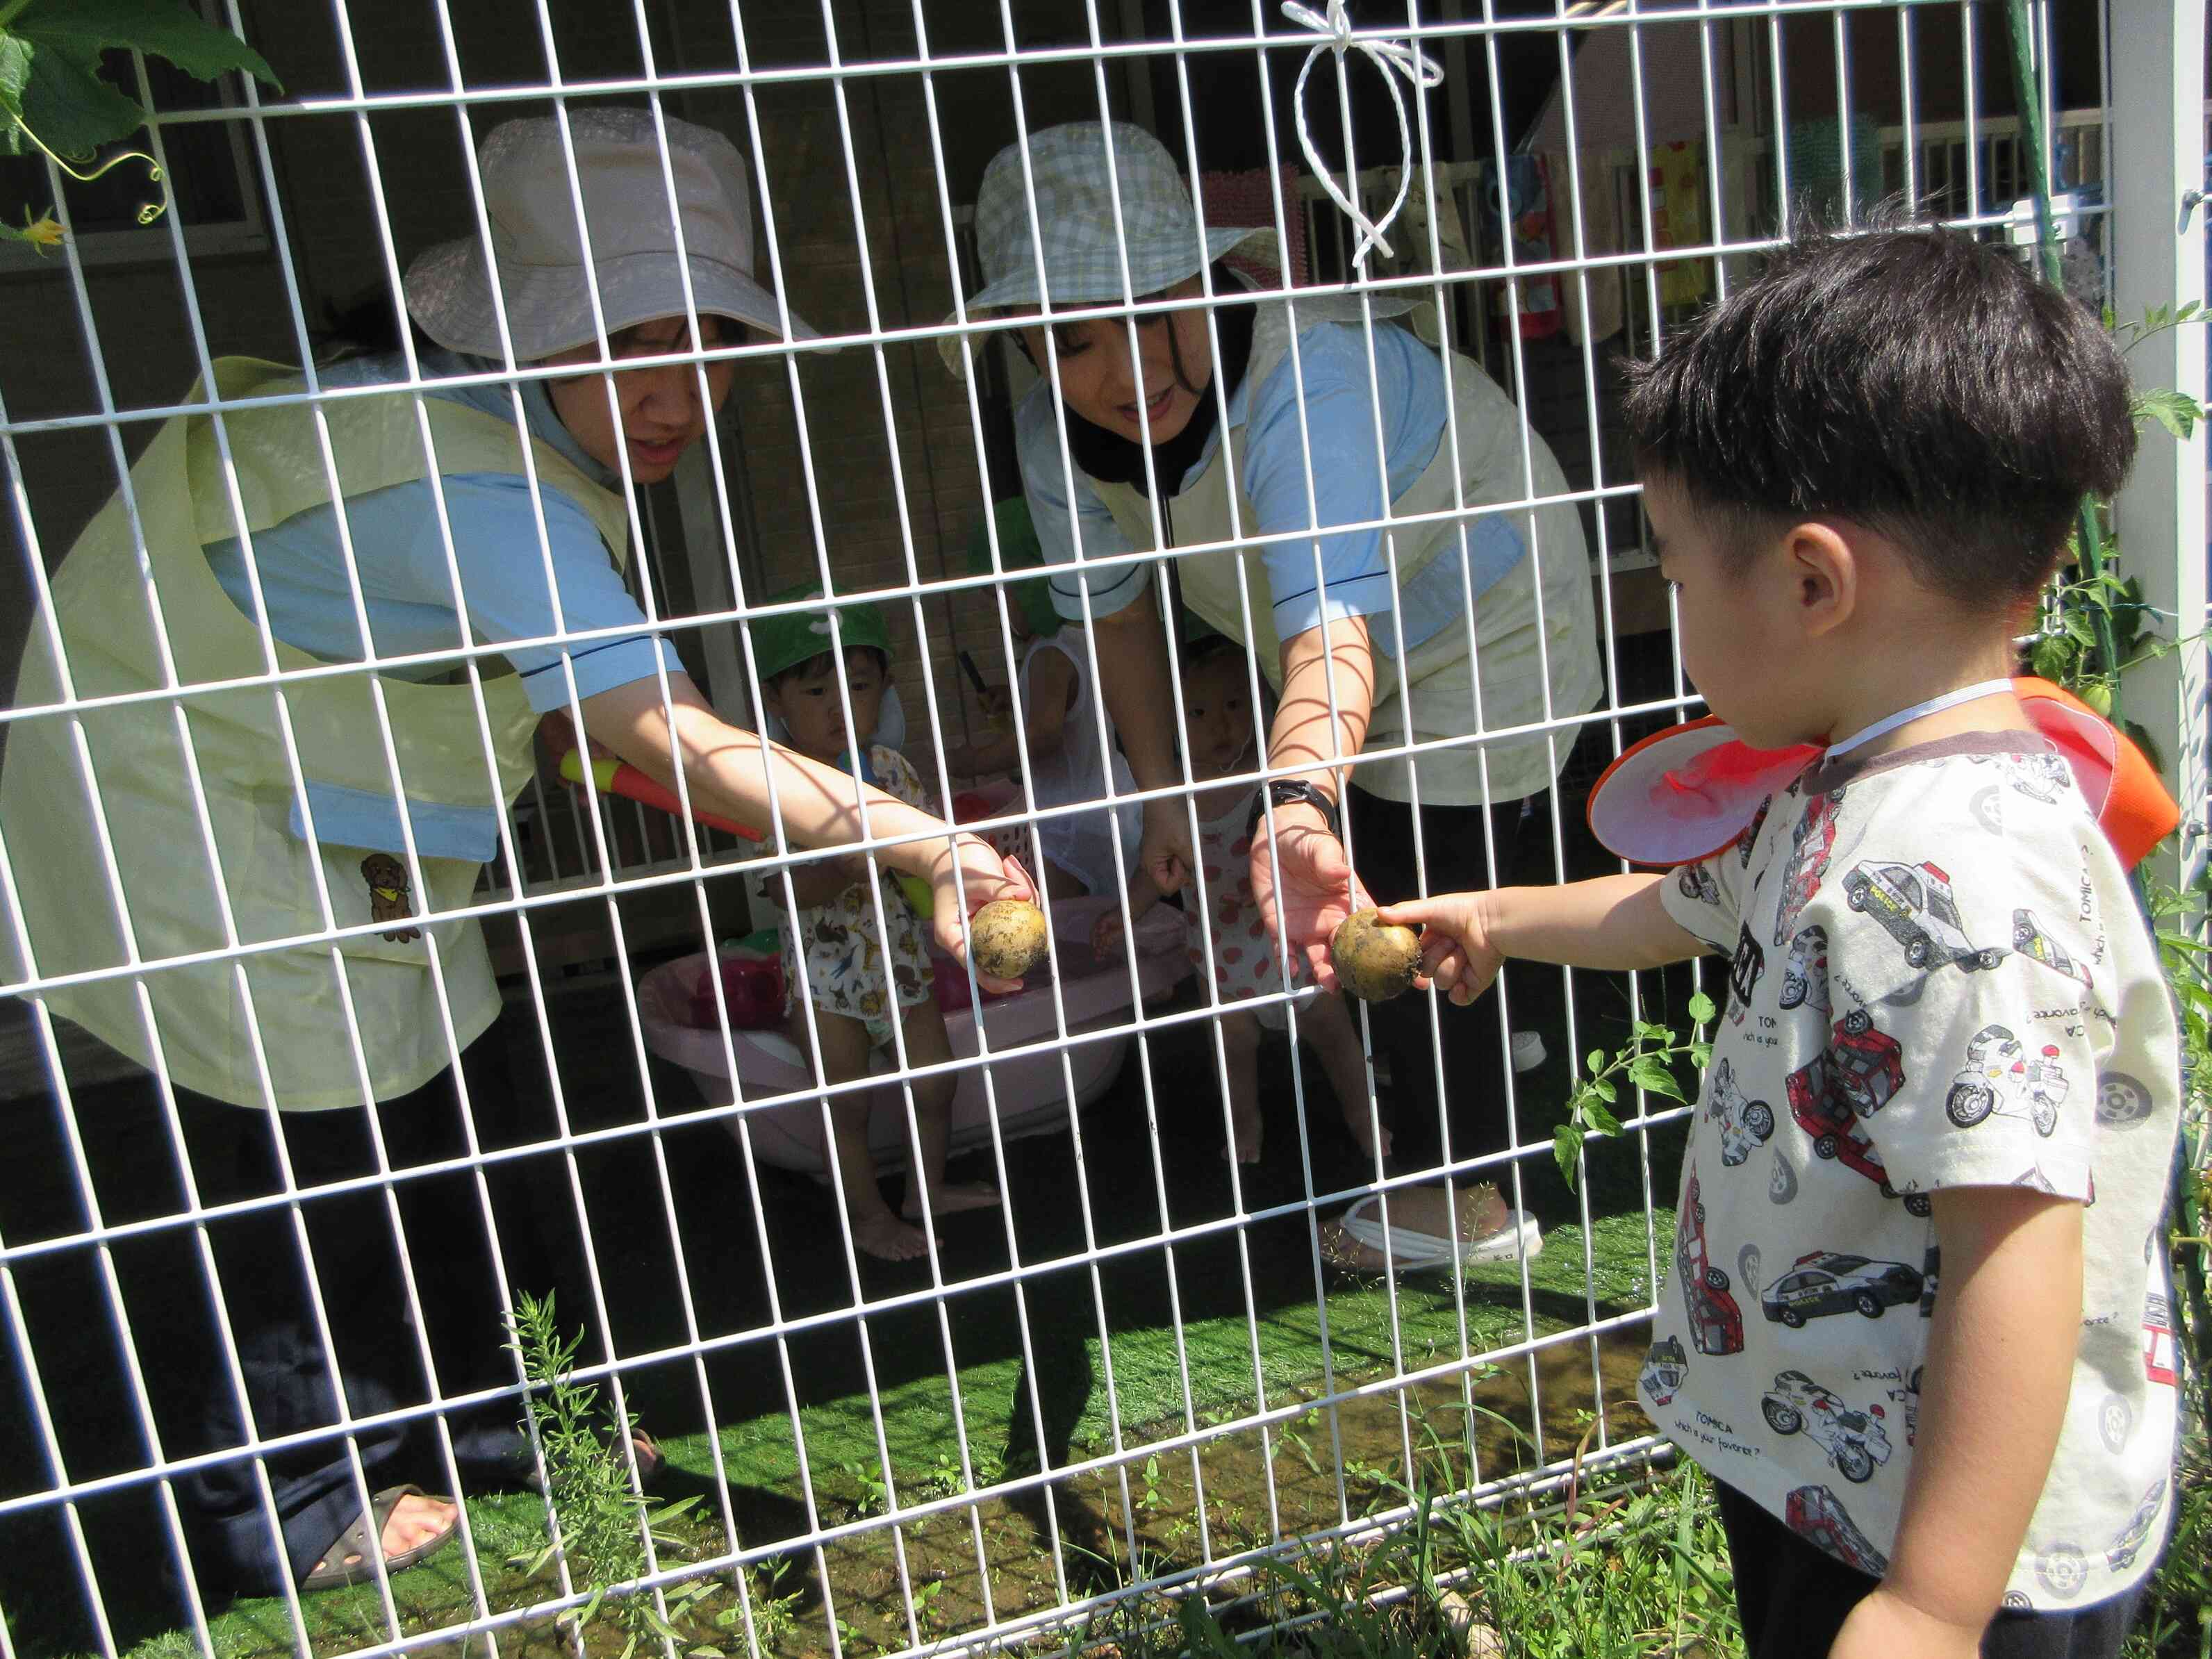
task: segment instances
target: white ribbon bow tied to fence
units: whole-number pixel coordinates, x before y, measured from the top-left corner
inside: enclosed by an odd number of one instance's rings
[[[1406,204],[1412,179],[1413,149],[1406,105],[1395,78],[1401,75],[1421,92],[1443,83],[1443,69],[1413,46],[1392,40],[1354,39],[1344,0],[1330,0],[1325,15],[1296,0],[1284,0],[1281,9],[1286,19],[1325,37],[1310,50],[1295,84],[1293,103],[1296,126],[1304,152],[1326,193],[1355,225],[1358,237],[1352,259],[1354,270],[1360,270],[1370,248],[1395,258],[1382,233]],[[1338,59],[1341,89],[1343,57],[1348,48],[1362,52],[1377,66],[1395,109],[1401,141],[1401,179],[1395,198],[1379,221],[1370,220],[1352,197],[1340,190],[1309,135],[1304,100],[1307,77],[1325,49],[1333,49]],[[1347,180],[1356,196],[1358,185],[1347,145]]]

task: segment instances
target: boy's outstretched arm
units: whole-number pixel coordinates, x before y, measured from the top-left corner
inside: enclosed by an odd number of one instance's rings
[[[1654,968],[1703,955],[1711,948],[1668,915],[1659,897],[1666,875],[1635,872],[1548,887],[1520,887],[1444,895],[1380,908],[1384,922],[1423,927],[1423,974],[1463,1006],[1486,991],[1507,957],[1609,970]]]
[[[1999,1604],[2049,1474],[2063,1426],[2080,1332],[2082,1274],[2082,1205],[2020,1188],[1960,1188],[1932,1195],[1943,1271],[1924,1363],[1915,1451],[1888,1576],[1848,1617],[1831,1650],[1832,1659],[1971,1659]]]

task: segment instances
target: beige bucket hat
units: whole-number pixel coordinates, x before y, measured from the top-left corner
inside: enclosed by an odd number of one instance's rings
[[[568,116],[592,264],[609,334],[653,319],[685,314],[684,264],[697,313],[730,318],[783,339],[775,296],[756,280],[748,168],[738,150],[717,131],[665,117],[667,177],[653,113],[639,108],[601,106],[574,109]],[[550,117],[507,121],[489,133],[479,154],[491,246],[517,362],[534,362],[597,339],[586,271],[586,239],[578,223],[559,125]],[[409,312],[426,333],[447,349],[496,359],[502,356],[483,240],[473,234],[428,249],[413,261],[404,280]],[[676,222],[669,212],[671,177],[682,231],[684,258],[679,264]],[[791,338],[817,338],[817,331],[793,315]]]

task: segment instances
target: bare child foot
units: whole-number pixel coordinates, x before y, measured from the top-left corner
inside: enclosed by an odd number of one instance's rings
[[[885,1206],[880,1206],[868,1214],[855,1213],[852,1218],[854,1241],[856,1248],[865,1254],[883,1260],[895,1261],[913,1260],[927,1254],[932,1243],[924,1232],[900,1219]]]
[[[999,1189],[987,1182],[948,1183],[930,1194],[931,1211],[937,1215],[998,1207],[1003,1200]],[[908,1221],[919,1222],[922,1216],[918,1200],[910,1195],[900,1212]]]
[[[1264,1128],[1261,1108],[1256,1099],[1237,1102],[1231,1109],[1232,1141],[1222,1148],[1221,1156],[1225,1161],[1232,1158],[1240,1164],[1255,1164],[1261,1160]]]

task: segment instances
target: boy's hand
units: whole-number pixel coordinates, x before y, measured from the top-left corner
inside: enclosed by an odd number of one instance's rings
[[[967,915],[995,900],[1012,899],[1036,903],[1040,899],[1033,882],[1018,859],[1002,858],[989,843],[975,835],[963,834],[954,836],[933,863],[930,878],[934,898],[933,925],[937,942],[957,960],[966,963],[967,953],[961,921],[963,896]],[[983,988],[998,994],[1019,990],[1022,981],[995,979],[978,971],[977,982]],[[954,875],[956,865],[962,882],[957,886]]]
[[[1983,1630],[1960,1626],[1923,1611],[1882,1587],[1879,1587],[1859,1602],[1845,1620],[1829,1650],[1829,1659],[1977,1659]]]
[[[1468,1006],[1488,988],[1501,969],[1504,956],[1490,945],[1478,894],[1459,892],[1382,907],[1377,918],[1385,923],[1419,927],[1421,931],[1422,969],[1416,985],[1441,988],[1455,1006]]]

